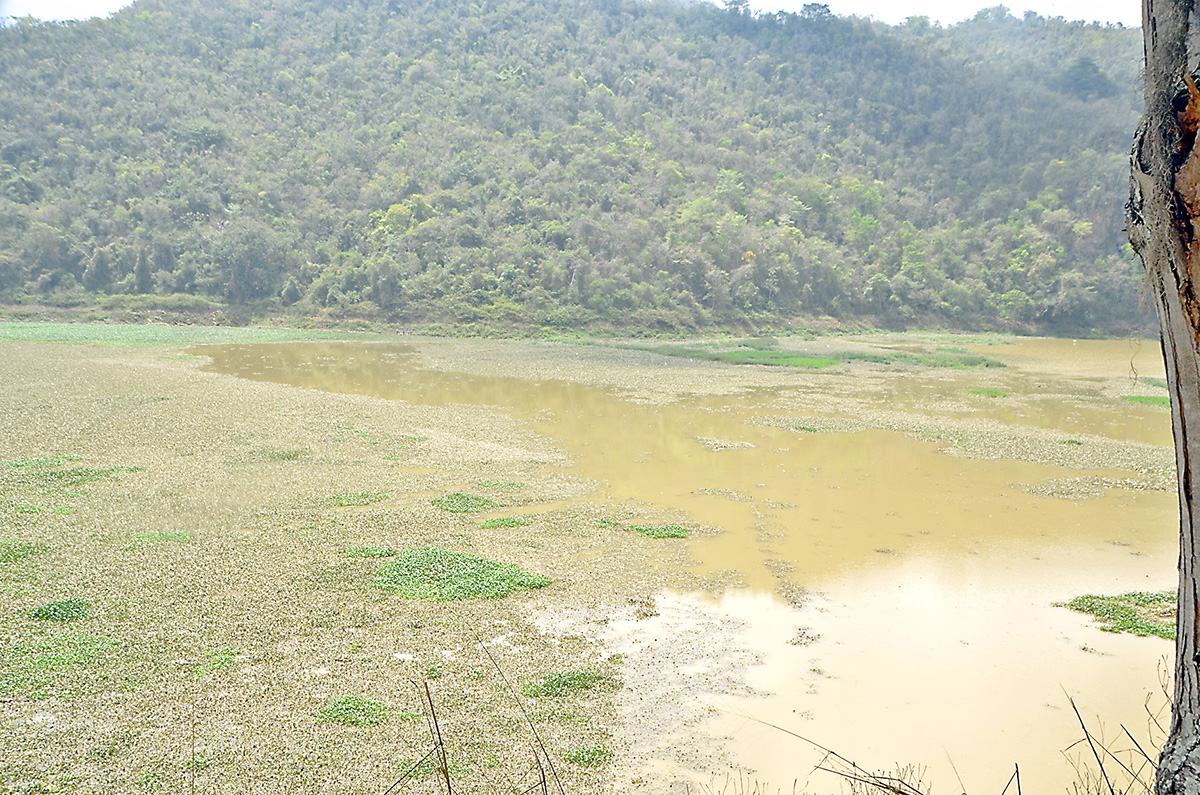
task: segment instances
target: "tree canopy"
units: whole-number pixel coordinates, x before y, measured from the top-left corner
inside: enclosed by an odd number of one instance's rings
[[[1154,324],[1137,299],[1140,275],[1122,229],[1125,153],[1136,116],[1140,31],[989,10],[950,28],[916,17],[897,27],[834,15],[817,3],[791,13],[753,15],[744,4],[626,0],[255,0],[139,0],[109,19],[65,24],[19,20],[0,31],[0,301],[77,305],[129,294],[319,316],[503,326],[587,327],[675,331],[769,324],[822,316],[887,325],[1117,333]]]

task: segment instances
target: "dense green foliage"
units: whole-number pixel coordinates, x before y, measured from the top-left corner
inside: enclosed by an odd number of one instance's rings
[[[580,327],[677,331],[707,327],[747,327],[829,315],[845,322],[1052,330],[1122,330],[1148,321],[1137,300],[1139,274],[1122,232],[1125,153],[1136,116],[1139,31],[988,11],[948,29],[915,18],[899,28],[834,16],[817,4],[797,14],[750,16],[743,6],[657,0],[346,0],[228,0],[139,0],[110,19],[60,25],[18,21],[0,33],[0,300],[70,306],[157,306],[201,313],[232,304],[254,312],[483,327]]]

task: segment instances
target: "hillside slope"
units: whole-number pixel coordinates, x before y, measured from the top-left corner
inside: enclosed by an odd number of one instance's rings
[[[247,306],[253,311],[422,323],[675,330],[769,324],[829,315],[846,322],[1056,331],[1123,331],[1148,321],[1136,295],[1141,276],[1122,233],[1127,145],[1136,122],[1140,31],[987,11],[955,27],[939,29],[917,18],[898,28],[830,15],[824,6],[759,17],[706,4],[627,0],[228,0],[140,0],[110,19],[62,25],[20,21],[0,33],[0,301],[67,305]]]

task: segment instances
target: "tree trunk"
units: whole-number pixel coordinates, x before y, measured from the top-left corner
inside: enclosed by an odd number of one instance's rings
[[[1200,492],[1194,464],[1200,464],[1200,154],[1196,145],[1200,121],[1200,91],[1190,70],[1195,63],[1188,34],[1193,0],[1143,0],[1143,28],[1145,59],[1145,112],[1134,142],[1131,159],[1131,196],[1127,208],[1130,241],[1142,259],[1158,318],[1171,398],[1180,505],[1180,548],[1177,634],[1171,732],[1161,754],[1155,789],[1158,795],[1200,793],[1200,651],[1196,645],[1200,634],[1197,581],[1200,564],[1200,523],[1193,509],[1193,495]]]

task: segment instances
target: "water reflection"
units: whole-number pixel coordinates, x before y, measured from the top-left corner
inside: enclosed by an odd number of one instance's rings
[[[752,683],[771,698],[715,699],[725,713],[713,731],[730,734],[735,756],[770,782],[789,783],[804,762],[791,739],[738,716],[749,713],[883,765],[920,759],[946,790],[957,775],[945,763],[947,755],[970,787],[1002,787],[1014,761],[1021,761],[1027,787],[1044,789],[1069,785],[1072,773],[1055,753],[1078,738],[1061,689],[1068,688],[1090,714],[1141,726],[1144,695],[1156,688],[1156,663],[1170,648],[1157,640],[1104,635],[1054,603],[1082,593],[1170,588],[1174,579],[1175,503],[1172,494],[1113,490],[1099,498],[1075,501],[1034,496],[1023,486],[1082,473],[1038,464],[956,458],[899,432],[801,433],[757,422],[786,412],[801,392],[812,411],[812,384],[765,389],[734,397],[687,399],[664,405],[633,403],[601,388],[559,381],[484,376],[421,369],[416,345],[311,343],[204,348],[216,371],[258,380],[435,405],[464,404],[498,407],[561,444],[579,475],[604,484],[599,498],[684,510],[696,523],[721,531],[697,538],[689,545],[699,571],[745,584],[716,600],[692,594],[695,609],[720,612],[744,622],[743,641],[766,660],[750,672]],[[1103,375],[1123,375],[1128,352],[1110,342],[1028,341],[981,353],[1011,361],[1011,369],[985,377],[1010,396],[964,403],[963,394],[980,383],[979,373],[924,371],[876,376],[854,396],[859,405],[930,415],[976,415],[1006,423],[1170,444],[1167,412],[1111,406],[1100,399]],[[774,594],[788,584],[812,592],[799,612]],[[831,400],[820,410],[830,417],[845,413],[844,403]],[[1158,375],[1151,357],[1142,374]],[[793,645],[802,624],[810,633]]]

